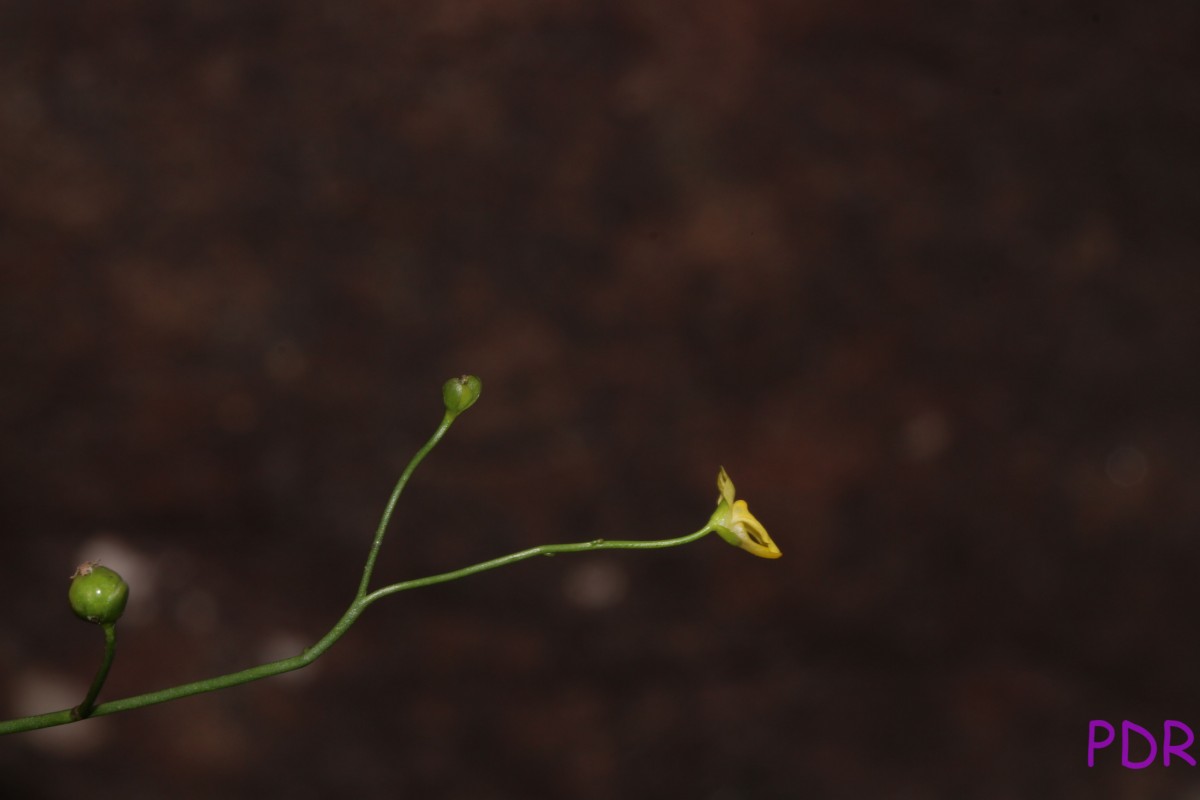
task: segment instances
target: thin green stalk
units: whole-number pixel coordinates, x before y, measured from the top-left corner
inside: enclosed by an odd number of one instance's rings
[[[369,603],[398,592],[459,579],[470,575],[504,566],[541,555],[552,556],[556,554],[608,549],[657,549],[677,546],[696,541],[713,530],[709,525],[700,530],[682,537],[660,540],[610,540],[598,539],[586,542],[538,546],[460,569],[423,578],[393,584],[377,590],[366,596],[365,600]]]
[[[105,637],[105,649],[102,662],[85,698],[78,706],[71,710],[74,719],[85,719],[92,713],[97,696],[105,682],[115,656],[116,646],[116,632],[115,623],[106,623],[101,626]]]
[[[447,410],[437,429],[428,441],[412,458],[402,473],[393,490],[386,505],[371,546],[356,597],[360,598],[366,595],[377,557],[390,520],[399,497],[416,468],[424,458],[442,439],[457,415]]]
[[[368,606],[382,598],[398,592],[454,580],[537,556],[608,549],[657,549],[677,546],[696,541],[712,531],[710,525],[696,532],[682,537],[660,540],[609,541],[600,539],[587,542],[539,546],[457,570],[393,584],[364,595],[357,596],[343,615],[322,639],[296,656],[257,666],[241,671],[96,705],[85,716],[98,717],[179,699],[189,696],[235,686],[301,668],[313,662],[343,636]],[[75,713],[81,707],[0,722],[0,735],[77,722],[84,717]],[[103,681],[99,674],[92,687],[97,693]],[[89,691],[89,700],[95,700],[95,694]]]

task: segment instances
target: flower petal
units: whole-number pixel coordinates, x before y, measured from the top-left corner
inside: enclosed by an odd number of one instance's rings
[[[717,480],[717,484],[720,495],[718,499],[719,504],[722,499],[728,504],[734,503],[735,491],[734,484],[722,466],[721,466]]]
[[[765,558],[779,558],[782,554],[762,525],[749,511],[746,502],[742,500],[734,503],[732,507],[732,528],[740,540],[740,546],[754,555]]]

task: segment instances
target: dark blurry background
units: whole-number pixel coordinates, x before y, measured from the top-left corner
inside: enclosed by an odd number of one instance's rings
[[[69,614],[66,581],[78,560],[98,556],[131,579],[132,599],[106,698],[114,699],[291,655],[320,637],[352,598],[373,528],[397,473],[439,420],[441,381],[467,371],[483,377],[485,394],[416,474],[382,554],[377,582],[427,575],[545,542],[684,535],[708,519],[722,463],[785,553],[780,562],[759,561],[712,538],[676,551],[574,555],[531,562],[379,603],[314,667],[287,677],[78,725],[0,739],[0,796],[26,798],[208,797],[655,798],[1200,798],[1200,775],[1185,765],[1122,771],[1113,752],[1086,769],[1087,720],[1200,723],[1199,386],[1200,11],[1194,2],[504,2],[110,2],[72,4],[13,2],[0,6],[0,525],[4,613],[0,629],[0,717],[74,705],[94,672],[102,637]]]

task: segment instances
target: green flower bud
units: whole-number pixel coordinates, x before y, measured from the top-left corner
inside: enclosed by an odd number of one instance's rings
[[[73,612],[83,620],[104,625],[115,623],[123,613],[128,597],[128,586],[118,573],[94,562],[85,562],[78,567],[74,573],[69,591],[69,599]]]
[[[482,385],[480,379],[472,374],[448,380],[443,386],[443,399],[447,410],[452,414],[457,415],[463,412],[476,402],[481,393]]]

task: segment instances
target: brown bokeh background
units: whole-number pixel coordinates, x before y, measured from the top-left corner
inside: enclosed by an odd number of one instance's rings
[[[26,798],[209,797],[664,798],[1196,798],[1200,780],[1187,766],[1132,771],[1084,764],[1088,719],[1200,722],[1199,384],[1200,11],[1194,2],[1133,3],[455,2],[126,2],[6,5],[0,8],[0,408],[4,615],[0,631],[0,710],[5,717],[75,704],[93,673],[101,637],[72,618],[63,600],[74,563],[96,555],[131,577],[133,597],[106,698],[135,694],[289,655],[319,638],[350,600],[376,519],[398,471],[438,422],[440,382],[464,371],[482,375],[486,393],[416,474],[380,560],[381,581],[425,575],[549,541],[677,536],[704,524],[722,463],[786,555],[762,562],[712,539],[676,551],[563,556],[397,597],[377,606],[313,668],[280,679],[0,742],[0,796]]]

